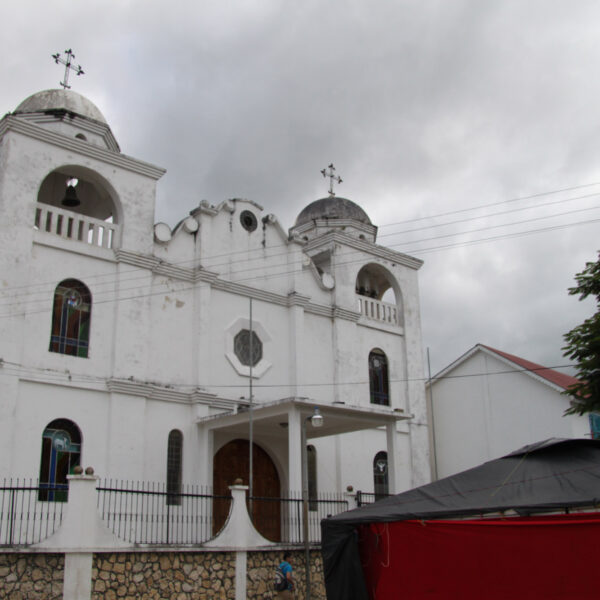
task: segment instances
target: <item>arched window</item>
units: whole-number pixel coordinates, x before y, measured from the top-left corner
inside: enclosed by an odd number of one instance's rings
[[[388,476],[388,463],[387,452],[381,451],[376,454],[373,463],[374,491],[376,501],[389,495]]]
[[[49,350],[58,353],[87,358],[88,354],[91,313],[91,295],[87,287],[82,283],[74,279],[67,279],[57,285],[54,296],[50,345]]]
[[[167,504],[172,505],[181,505],[182,472],[182,460],[183,438],[181,431],[177,430],[172,430],[169,434],[168,438],[167,461]]]
[[[308,484],[308,490],[309,510],[314,511],[318,510],[317,501],[317,461],[316,450],[314,446],[308,444],[307,449],[307,462]]]
[[[39,483],[40,488],[39,495],[39,501],[52,501],[63,502],[67,500],[68,494],[68,486],[67,475],[72,474],[74,468],[80,464],[81,442],[81,434],[76,424],[67,419],[56,419],[47,425],[43,433],[42,442]]]
[[[380,349],[375,349],[369,353],[369,371],[370,393],[370,403],[389,406],[390,402],[389,397],[388,363],[386,355]]]

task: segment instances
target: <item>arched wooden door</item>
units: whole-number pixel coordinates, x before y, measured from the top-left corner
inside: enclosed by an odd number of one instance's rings
[[[280,482],[276,467],[270,457],[261,447],[253,443],[253,496],[258,499],[253,500],[252,519],[255,527],[264,537],[272,541],[280,541],[281,533],[280,517],[281,513],[280,504],[277,500],[280,496]],[[229,486],[238,478],[242,479],[244,485],[248,485],[249,473],[249,440],[237,439],[228,443],[218,450],[214,457],[213,464],[213,491],[214,495],[230,496]],[[215,499],[213,511],[213,534],[217,533],[223,526],[228,515],[230,503],[228,501]]]

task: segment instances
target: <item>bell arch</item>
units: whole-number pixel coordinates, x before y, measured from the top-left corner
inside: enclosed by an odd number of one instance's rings
[[[368,263],[360,268],[357,274],[355,285],[355,292],[359,296],[390,305],[394,305],[397,309],[398,321],[399,326],[403,324],[403,306],[401,289],[396,279],[388,269],[377,263]]]
[[[64,209],[96,219],[116,224],[122,224],[123,213],[121,203],[115,190],[108,180],[94,170],[78,165],[63,165],[50,172],[42,181],[38,191],[37,202],[59,208]]]

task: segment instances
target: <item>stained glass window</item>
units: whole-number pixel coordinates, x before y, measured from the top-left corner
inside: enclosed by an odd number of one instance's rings
[[[43,432],[39,484],[40,488],[39,495],[39,501],[67,502],[68,490],[67,475],[72,474],[74,467],[80,465],[81,441],[81,434],[76,424],[67,419],[57,419],[48,424]]]
[[[50,343],[49,351],[58,353],[81,357],[88,357],[91,314],[91,295],[87,287],[82,283],[73,279],[68,279],[61,282],[55,289]]]
[[[389,495],[388,478],[388,461],[387,452],[381,451],[376,454],[373,463],[374,485],[374,491],[376,499],[377,500],[381,499]]]
[[[182,468],[182,460],[183,438],[181,431],[177,430],[172,430],[169,434],[168,438],[167,461],[167,504],[172,505],[181,505]]]
[[[374,349],[369,355],[369,371],[370,393],[370,403],[389,406],[389,392],[388,369],[388,364],[386,355],[380,349]]]

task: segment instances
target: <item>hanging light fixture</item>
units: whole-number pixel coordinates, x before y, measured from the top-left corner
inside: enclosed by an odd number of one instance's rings
[[[71,178],[67,181],[67,185],[64,197],[61,204],[66,207],[70,208],[79,206],[81,203],[77,195],[75,187],[79,181],[75,178]]]

